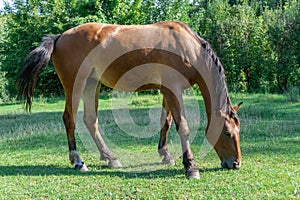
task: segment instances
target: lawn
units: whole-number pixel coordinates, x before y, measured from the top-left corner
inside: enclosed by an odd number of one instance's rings
[[[40,98],[34,100],[32,114],[26,114],[21,103],[0,103],[0,199],[202,199],[300,199],[300,102],[289,103],[284,95],[258,94],[231,94],[232,103],[244,102],[239,112],[241,123],[241,147],[243,158],[242,168],[238,170],[226,170],[220,169],[220,162],[215,152],[203,140],[206,123],[204,106],[202,98],[191,95],[185,97],[186,110],[192,132],[192,147],[197,165],[200,169],[201,176],[199,180],[185,178],[183,167],[181,163],[179,143],[176,132],[173,127],[170,134],[170,146],[176,158],[176,166],[165,166],[158,163],[160,159],[157,153],[159,119],[161,96],[146,95],[140,96],[135,94],[113,100],[107,98],[99,99],[99,125],[110,148],[120,159],[124,167],[119,169],[108,169],[104,161],[99,161],[99,156],[82,123],[78,120],[78,128],[76,133],[79,152],[81,157],[90,169],[89,173],[82,173],[72,169],[68,159],[68,147],[62,119],[64,100],[58,98],[46,99]],[[82,117],[82,104],[78,116]]]

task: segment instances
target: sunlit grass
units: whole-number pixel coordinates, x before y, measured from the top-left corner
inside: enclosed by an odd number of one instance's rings
[[[112,119],[111,99],[100,99],[99,125],[106,128],[108,138],[118,145],[114,150],[121,148],[123,152],[118,155],[121,161],[127,158],[132,164],[120,169],[110,169],[104,166],[108,163],[99,160],[99,154],[88,149],[80,132],[84,127],[80,124],[76,135],[80,155],[90,169],[86,175],[72,169],[68,159],[68,149],[65,131],[62,120],[62,116],[64,105],[64,99],[40,99],[34,100],[32,114],[26,114],[23,109],[23,105],[17,103],[5,104],[0,104],[0,199],[197,199],[201,198],[208,199],[299,199],[300,181],[300,102],[289,103],[283,95],[247,94],[235,94],[230,96],[234,103],[245,101],[239,113],[241,121],[241,145],[243,157],[243,162],[241,170],[220,170],[220,161],[213,150],[202,156],[200,150],[203,140],[206,123],[203,100],[199,97],[201,122],[190,121],[190,127],[196,127],[197,135],[193,142],[192,149],[194,153],[197,165],[200,169],[201,176],[200,180],[189,180],[185,178],[181,158],[176,158],[176,166],[160,166],[152,165],[134,166],[135,163],[139,163],[140,155],[149,153],[159,159],[156,148],[159,137],[155,135],[150,139],[138,139],[124,134]],[[144,126],[151,122],[148,112],[160,113],[161,96],[149,96],[134,96],[133,101],[129,101],[130,115],[138,125]],[[176,137],[176,132],[173,127],[170,137]],[[186,99],[187,105],[192,107],[193,103]],[[82,117],[82,104],[79,113]]]

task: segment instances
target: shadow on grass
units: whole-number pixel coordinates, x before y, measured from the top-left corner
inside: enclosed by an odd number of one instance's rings
[[[0,166],[0,177],[9,176],[58,176],[65,175],[70,176],[74,175],[75,176],[102,176],[117,177],[129,179],[144,178],[148,179],[152,179],[168,177],[173,177],[184,176],[184,169],[162,169],[154,171],[142,172],[138,173],[132,172],[127,172],[116,170],[111,169],[107,170],[108,169],[94,171],[90,171],[86,173],[83,173],[77,170],[67,167],[60,167],[52,165],[45,166],[39,165],[34,166]],[[210,169],[206,169],[200,170],[200,174],[207,172],[213,172],[222,171],[225,169],[219,168],[212,168]]]
[[[153,171],[145,172],[139,172],[135,173],[133,172],[113,171],[105,171],[99,172],[101,175],[113,177],[117,177],[129,179],[141,178],[152,179],[170,177],[176,177],[178,178],[185,177],[185,171],[182,167],[182,169],[162,169]],[[218,168],[214,168],[210,169],[206,169],[202,170],[200,168],[200,175],[206,172],[214,172],[221,171],[224,169]]]

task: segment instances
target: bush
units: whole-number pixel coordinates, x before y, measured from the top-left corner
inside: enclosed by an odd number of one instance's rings
[[[146,24],[166,20],[178,20],[186,23],[199,33],[199,35],[209,41],[224,65],[229,91],[244,92],[261,92],[282,93],[289,90],[288,87],[300,87],[300,53],[299,49],[300,39],[300,11],[299,0],[292,0],[288,1],[274,0],[268,3],[264,1],[232,1],[222,0],[208,1],[172,0],[168,1],[162,0],[105,0],[81,1],[53,0],[46,1],[40,0],[14,0],[12,4],[7,5],[4,12],[0,14],[0,75],[3,80],[0,84],[0,98],[6,98],[6,95],[13,96],[17,93],[15,82],[17,76],[24,66],[24,59],[28,53],[38,45],[45,34],[54,34],[61,33],[70,28],[86,22],[94,22],[120,24]],[[34,95],[52,96],[61,95],[63,91],[54,69],[51,65],[41,73]]]
[[[300,89],[298,87],[292,86],[288,88],[285,92],[286,97],[288,102],[290,102],[294,103],[300,101]]]

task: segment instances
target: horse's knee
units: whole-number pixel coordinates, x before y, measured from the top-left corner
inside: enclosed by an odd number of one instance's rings
[[[90,126],[97,124],[97,116],[93,115],[85,114],[83,118],[83,121],[85,125],[89,127]]]

